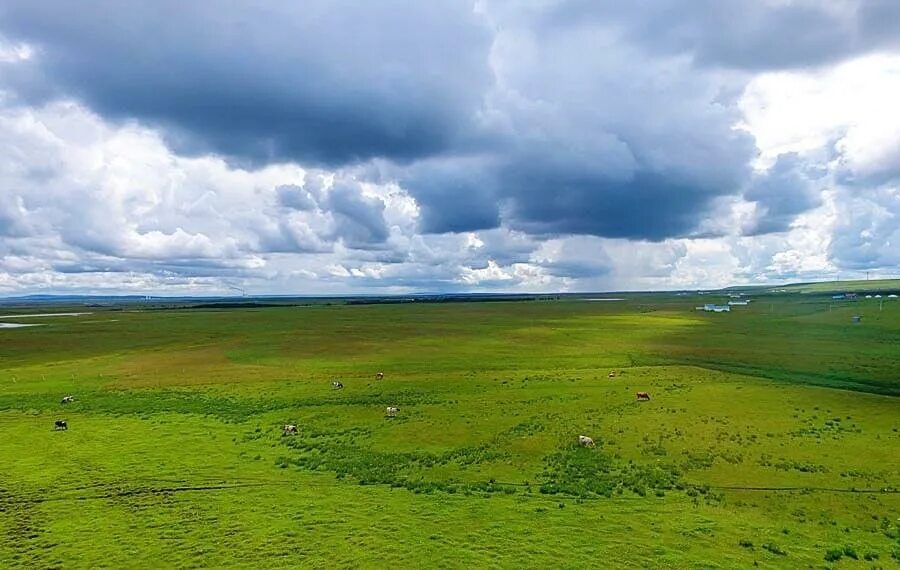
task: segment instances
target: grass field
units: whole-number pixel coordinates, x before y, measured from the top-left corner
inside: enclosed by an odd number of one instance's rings
[[[761,288],[765,290],[807,294],[852,292],[859,291],[864,292],[868,291],[875,292],[900,292],[900,279],[874,279],[872,280],[860,280],[832,281],[808,283],[799,283],[782,286]]]
[[[251,309],[96,310],[87,316],[32,319],[44,326],[0,330],[0,567],[286,567],[309,566],[505,567],[812,568],[898,567],[900,556],[900,301],[831,303],[827,295],[767,295],[726,315],[693,311],[706,298],[631,294],[626,302],[553,301],[286,307]],[[577,446],[579,433],[595,438],[593,450]],[[298,424],[299,435],[282,437],[284,423]],[[54,420],[68,419],[69,431],[52,431]],[[649,391],[651,402],[635,402],[635,391]],[[388,405],[400,406],[397,418],[384,417]],[[344,390],[331,390],[333,378],[342,379]],[[66,394],[76,395],[75,403],[59,404]]]

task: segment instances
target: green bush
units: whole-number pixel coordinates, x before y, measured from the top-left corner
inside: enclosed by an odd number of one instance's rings
[[[854,547],[850,546],[851,545],[846,545],[843,550],[844,555],[855,560],[859,560],[859,556]]]
[[[831,562],[835,562],[841,559],[844,553],[842,548],[830,548],[826,553],[824,557],[826,561]]]
[[[739,541],[739,545],[744,548],[752,549],[754,546],[753,542],[747,539],[742,539]]]
[[[774,543],[768,543],[762,544],[762,548],[774,554],[781,556],[786,556],[787,552],[782,549],[781,547]]]

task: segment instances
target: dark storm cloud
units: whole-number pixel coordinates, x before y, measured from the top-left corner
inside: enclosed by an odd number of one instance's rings
[[[401,0],[285,3],[235,2],[224,8],[219,2],[158,0],[137,3],[108,0],[41,2],[11,0],[0,6],[0,33],[14,41],[31,42],[40,50],[34,66],[16,66],[6,70],[7,79],[25,100],[74,95],[105,116],[119,118],[135,117],[162,126],[180,150],[211,151],[257,163],[288,159],[335,165],[382,156],[403,161],[445,150],[466,127],[490,76],[487,65],[488,33],[467,3],[450,1],[406,2]]]
[[[389,231],[384,216],[385,203],[378,198],[365,196],[357,183],[339,182],[329,191],[327,202],[328,206],[335,216],[337,225],[336,235],[342,239],[348,247],[363,249],[383,244],[389,235]]]
[[[256,164],[280,161],[364,170],[382,159],[389,167],[391,177],[417,199],[422,232],[465,232],[506,226],[536,235],[582,234],[653,241],[695,235],[717,197],[747,193],[764,214],[749,233],[780,231],[799,213],[816,203],[789,173],[774,173],[769,182],[755,183],[749,165],[757,152],[751,135],[733,128],[742,118],[733,101],[754,70],[818,65],[897,44],[900,6],[891,0],[828,3],[803,0],[788,3],[736,0],[605,2],[563,1],[532,8],[517,2],[315,0],[299,3],[216,2],[159,0],[155,2],[6,0],[0,7],[0,35],[36,46],[33,59],[1,68],[0,86],[12,89],[20,100],[35,103],[59,97],[76,98],[108,119],[138,119],[159,128],[180,153],[218,152],[234,161]],[[328,211],[335,220],[334,237],[353,249],[380,249],[390,236],[382,201],[365,196],[356,186],[339,184],[325,194],[309,186],[282,186],[277,192],[279,206],[299,212]],[[305,226],[283,222],[260,237],[260,248],[275,251],[328,251]],[[80,232],[100,252],[103,239]]]
[[[530,261],[532,252],[539,246],[536,242],[523,233],[518,233],[501,230],[479,232],[479,237],[483,245],[478,249],[482,262],[493,260],[503,266],[518,263],[526,263]]]
[[[492,167],[477,159],[451,159],[444,161],[426,161],[408,168],[400,176],[399,183],[415,196],[421,205],[421,231],[428,233],[462,232],[496,228],[500,223],[500,213]]]
[[[757,214],[749,225],[743,229],[744,235],[756,235],[786,231],[798,215],[821,204],[821,178],[823,173],[807,168],[797,154],[789,153],[779,157],[775,164],[764,174],[756,177],[748,191],[744,194],[744,199],[757,203]]]
[[[498,210],[504,225],[530,233],[546,235],[579,234],[656,240],[692,234],[710,210],[715,197],[739,192],[748,181],[755,148],[751,135],[733,128],[741,118],[736,106],[722,103],[722,92],[733,92],[739,82],[727,75],[697,72],[685,61],[653,60],[625,48],[615,53],[605,48],[607,40],[602,30],[591,28],[564,34],[524,26],[506,31],[495,42],[495,61],[500,87],[492,95],[485,113],[491,128],[493,147],[477,159],[456,159],[432,168],[401,181],[422,205],[425,228],[434,231],[480,229],[495,220]]]
[[[598,277],[608,275],[611,270],[610,266],[601,262],[594,262],[586,261],[563,261],[543,263],[539,264],[549,275],[572,278],[576,279]]]
[[[674,235],[684,235],[692,232],[714,193],[706,189],[651,173],[639,173],[633,179],[622,181],[584,176],[577,172],[557,177],[547,177],[545,172],[533,172],[524,165],[520,165],[515,174],[510,174],[511,182],[520,181],[513,188],[517,190],[512,203],[512,226],[532,234],[586,234],[618,238],[661,240]]]
[[[895,0],[853,0],[845,1],[797,0],[789,2],[770,2],[762,0],[645,0],[623,3],[573,0],[552,4],[543,15],[545,25],[559,29],[588,22],[602,22],[616,29],[627,38],[651,51],[666,53],[679,52],[690,54],[699,64],[730,67],[757,71],[822,65],[876,50],[900,48],[900,3]]]

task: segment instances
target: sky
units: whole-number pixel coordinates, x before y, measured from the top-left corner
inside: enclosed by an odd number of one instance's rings
[[[0,296],[48,293],[194,295],[332,294],[489,291],[542,292],[686,289],[861,277],[900,277],[900,4],[895,0],[638,0],[627,2],[580,0],[308,0],[301,2],[182,0],[4,0],[0,5]]]

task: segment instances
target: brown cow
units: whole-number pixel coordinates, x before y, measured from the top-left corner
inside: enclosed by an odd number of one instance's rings
[[[650,397],[649,393],[645,392],[637,392],[636,395],[636,399],[639,401],[649,401]]]

